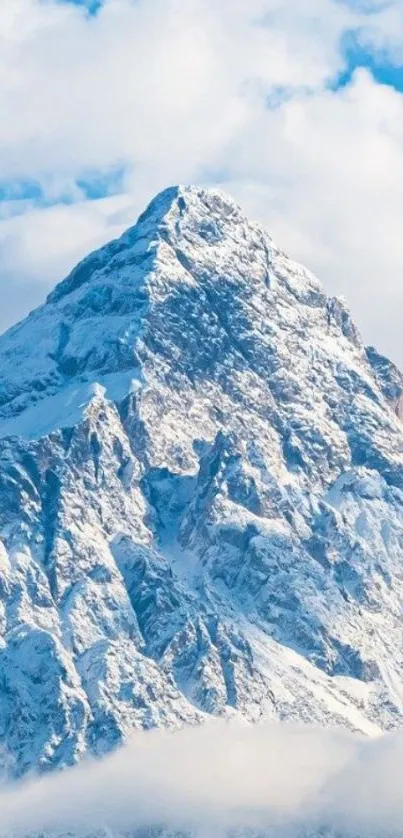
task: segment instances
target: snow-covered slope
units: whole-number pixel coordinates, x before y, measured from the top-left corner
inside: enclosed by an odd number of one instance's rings
[[[221,193],[190,188],[170,188],[155,199],[133,228],[83,261],[39,309],[0,338],[0,735],[4,770],[20,773],[35,765],[48,766],[73,762],[86,752],[104,753],[124,739],[134,727],[195,723],[209,714],[241,713],[249,719],[280,718],[339,723],[370,734],[403,721],[403,476],[402,375],[373,349],[365,349],[343,301],[327,297],[315,277],[285,256],[260,226],[248,222],[238,207]]]

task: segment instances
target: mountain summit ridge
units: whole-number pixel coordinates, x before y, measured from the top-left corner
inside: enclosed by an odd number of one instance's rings
[[[399,725],[403,715],[403,665],[401,645],[403,522],[403,428],[398,416],[403,384],[401,373],[374,349],[365,348],[344,301],[327,296],[313,274],[286,257],[259,224],[250,223],[236,204],[216,190],[174,186],[158,195],[124,236],[86,257],[29,317],[0,337],[0,682],[4,699],[0,706],[0,737],[6,769],[20,775],[35,766],[51,767],[75,762],[88,752],[102,754],[123,741],[133,728],[192,723],[213,714],[340,723],[369,734]]]

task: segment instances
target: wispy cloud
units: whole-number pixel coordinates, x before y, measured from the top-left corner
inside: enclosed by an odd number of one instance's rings
[[[100,828],[119,833],[150,825],[193,831],[197,834],[222,835],[229,829],[246,828],[286,835],[307,830],[336,830],[338,834],[358,834],[376,836],[399,834],[403,827],[403,804],[401,796],[400,769],[403,753],[403,740],[400,733],[369,740],[343,732],[283,725],[253,726],[217,721],[201,728],[187,729],[174,733],[165,732],[137,733],[128,746],[102,761],[4,789],[0,796],[0,835],[21,834],[43,831],[93,833]]]

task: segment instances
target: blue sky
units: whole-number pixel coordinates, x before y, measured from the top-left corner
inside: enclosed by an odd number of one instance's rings
[[[91,15],[95,15],[102,5],[102,0],[59,0],[59,2],[68,2],[76,5],[85,7]]]
[[[339,73],[335,82],[335,86],[345,85],[351,82],[354,72],[359,68],[366,68],[380,84],[388,85],[399,91],[403,91],[403,55],[401,61],[397,59],[393,60],[385,50],[370,50],[364,45],[360,44],[359,33],[346,32],[341,41],[341,52],[343,56],[345,66]]]
[[[217,183],[241,202],[248,213],[264,222],[283,248],[314,269],[330,292],[345,295],[367,339],[403,362],[400,335],[401,276],[403,271],[401,248],[403,172],[403,0],[364,3],[335,0],[219,0],[195,0],[185,4],[177,0],[4,0],[0,7],[0,259],[0,292],[5,291],[0,312],[0,330],[28,311],[83,255],[129,226],[154,193],[175,182]]]

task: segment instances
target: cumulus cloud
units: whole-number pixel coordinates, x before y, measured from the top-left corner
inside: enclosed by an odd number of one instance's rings
[[[176,181],[218,185],[233,194],[249,214],[264,222],[283,248],[318,272],[329,291],[345,294],[367,339],[403,361],[397,317],[402,298],[401,199],[403,179],[403,94],[374,80],[366,70],[357,71],[347,86],[339,88],[336,81],[344,69],[343,41],[353,31],[356,42],[391,61],[397,61],[403,46],[401,3],[324,0],[220,0],[106,0],[96,16],[89,17],[84,7],[54,0],[3,0],[0,9],[0,112],[8,117],[0,121],[0,183],[36,183],[42,192],[40,204],[12,199],[0,205],[0,288],[8,290],[0,321],[0,329],[37,300],[87,251],[114,236],[130,224],[155,192]],[[92,201],[80,191],[80,179],[118,167],[124,172],[119,197]]]
[[[210,835],[223,834],[232,829],[250,829],[276,834],[291,835],[309,830],[377,836],[399,834],[403,827],[403,804],[401,796],[400,769],[403,752],[403,739],[400,733],[369,740],[348,733],[282,724],[252,726],[215,720],[200,728],[186,729],[175,733],[158,731],[136,734],[128,746],[100,762],[88,763],[64,772],[4,788],[0,795],[0,835],[47,831],[88,833],[102,830],[117,833],[152,825]]]

